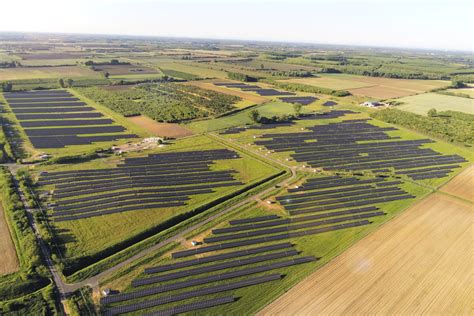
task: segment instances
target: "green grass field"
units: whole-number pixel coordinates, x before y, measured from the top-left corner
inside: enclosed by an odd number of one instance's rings
[[[449,110],[463,112],[471,114],[474,114],[474,100],[472,99],[433,93],[428,93],[396,99],[396,101],[402,102],[404,103],[396,108],[406,111],[412,112],[417,114],[426,115],[430,109],[434,108],[438,111],[445,111]]]
[[[294,108],[292,104],[279,101],[272,101],[261,105],[226,116],[211,120],[198,121],[187,124],[190,129],[198,133],[214,131],[237,126],[241,126],[253,123],[249,115],[250,112],[255,109],[259,111],[262,116],[270,117],[276,115],[294,114]],[[302,112],[311,112],[312,110],[322,108],[316,105],[303,107]]]

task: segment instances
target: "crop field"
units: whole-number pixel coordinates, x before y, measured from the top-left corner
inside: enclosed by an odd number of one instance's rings
[[[153,135],[162,137],[179,138],[187,136],[193,135],[192,131],[181,125],[173,123],[161,123],[142,115],[134,116],[126,118],[131,122],[143,128],[149,132]]]
[[[373,233],[357,243],[331,262],[310,276],[262,310],[258,315],[321,314],[441,314],[467,314],[471,313],[470,299],[474,293],[472,270],[473,261],[472,254],[473,249],[471,230],[473,224],[472,205],[441,194],[434,194],[411,207],[402,214]]]
[[[6,219],[2,205],[0,204],[0,252],[2,256],[0,268],[0,275],[10,274],[19,270],[19,264],[17,255],[15,247],[13,243],[8,225]]]
[[[437,88],[448,86],[449,82],[437,80],[411,80],[401,79],[379,78],[366,77],[358,76],[333,74],[335,75],[322,75],[318,78],[313,78],[295,79],[283,80],[283,82],[288,82],[297,83],[337,90],[346,90],[357,96],[362,96],[380,99],[396,98],[425,92]]]
[[[160,72],[153,68],[136,65],[128,64],[119,64],[117,65],[98,65],[94,67],[96,71],[106,72],[110,74],[110,76],[137,75],[159,74]]]
[[[179,72],[186,73],[202,78],[225,78],[227,77],[225,72],[218,70],[211,69],[204,67],[202,67],[196,63],[182,61],[178,61],[171,59],[143,59],[147,62],[155,65],[161,69],[173,70]]]
[[[472,99],[460,97],[445,95],[434,93],[428,93],[412,96],[397,99],[396,101],[403,102],[403,104],[396,107],[402,110],[411,112],[425,116],[430,109],[434,108],[438,111],[446,111],[450,110],[474,114],[474,100]]]
[[[207,150],[227,150],[205,136],[184,139],[151,153],[150,162],[142,156],[132,156],[124,161],[113,159],[105,165],[103,160],[80,164],[56,166],[41,169],[49,173],[40,176],[39,184],[44,183],[37,191],[41,192],[52,186],[56,188],[52,197],[58,205],[51,213],[53,221],[59,233],[58,237],[64,248],[64,256],[73,262],[99,253],[107,253],[111,248],[131,240],[150,230],[162,230],[179,220],[179,216],[184,214],[247,185],[263,179],[275,173],[276,169],[243,154],[235,154],[209,161],[209,166],[202,165],[194,167],[189,164],[176,169],[175,163],[179,163],[179,158],[172,162],[162,160],[160,155],[177,154],[181,151],[203,153]],[[118,194],[123,195],[122,190],[136,190],[140,196],[122,197],[117,202],[107,201]],[[96,199],[99,192],[104,196],[100,208],[90,206],[90,199]],[[76,180],[64,182],[62,172],[70,178],[72,170],[83,170],[77,173]],[[134,173],[149,170],[143,175],[123,176],[120,170],[126,171],[138,169]],[[136,206],[137,198],[147,199],[151,204]],[[151,159],[153,155],[157,155],[157,161]],[[170,198],[172,192],[177,198]],[[155,192],[163,192],[161,196]],[[102,175],[99,170],[104,170]],[[98,171],[86,171],[93,169]]]
[[[446,184],[442,186],[440,190],[449,194],[460,197],[469,201],[474,202],[474,165],[472,165],[459,174]]]
[[[39,67],[17,68],[4,68],[0,69],[0,77],[3,80],[22,80],[26,79],[49,78],[65,78],[88,77],[99,77],[99,74],[85,67],[75,66],[61,66],[57,67]]]

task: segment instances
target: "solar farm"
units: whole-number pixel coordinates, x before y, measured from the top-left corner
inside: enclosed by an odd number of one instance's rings
[[[61,148],[74,145],[85,145],[98,142],[107,142],[131,138],[138,138],[137,135],[128,133],[124,127],[117,124],[109,118],[104,118],[102,114],[65,90],[17,92],[4,94],[6,101],[22,127],[29,140],[36,149]]]
[[[0,72],[18,79],[0,80],[0,162],[0,216],[0,235],[6,250],[5,269],[0,269],[0,315],[268,315],[279,314],[354,314],[387,312],[441,314],[467,310],[464,302],[473,287],[463,275],[470,265],[468,235],[472,204],[472,117],[446,102],[438,110],[425,113],[431,106],[427,100],[422,115],[405,112],[402,99],[384,100],[375,95],[411,95],[431,90],[432,99],[464,98],[462,89],[444,89],[447,77],[470,78],[471,67],[464,56],[414,54],[352,49],[312,48],[309,44],[253,43],[195,40],[74,37],[49,35],[40,42],[0,38]],[[438,69],[425,70],[425,65],[436,59]],[[377,101],[384,107],[369,106]]]
[[[172,207],[184,205],[191,195],[212,193],[214,188],[221,187],[243,185],[234,179],[232,170],[211,171],[209,166],[214,160],[235,159],[239,158],[237,153],[227,150],[184,152],[164,154],[156,154],[138,158],[127,158],[115,168],[107,169],[82,170],[46,173],[41,175],[38,184],[43,186],[50,185],[54,187],[51,199],[56,205],[53,209],[52,217],[55,222],[76,220],[98,216],[129,211]]]

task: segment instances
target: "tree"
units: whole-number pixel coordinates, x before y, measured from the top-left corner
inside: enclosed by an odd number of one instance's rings
[[[249,115],[253,122],[258,123],[260,122],[260,118],[261,118],[260,114],[258,110],[255,109],[253,110],[249,113]]]
[[[433,117],[437,116],[437,110],[434,108],[430,109],[427,113],[427,114],[429,117]]]
[[[302,105],[298,103],[297,103],[293,105],[294,111],[296,116],[299,117],[301,113],[302,107]]]
[[[4,92],[11,92],[13,88],[13,84],[10,82],[9,82],[6,81],[1,83],[1,90]]]
[[[110,75],[108,72],[106,72],[103,74],[106,79],[108,79]]]
[[[120,63],[119,60],[115,59],[112,59],[110,63],[112,65],[118,65]]]
[[[459,80],[453,80],[451,85],[451,89],[452,88],[458,89],[467,87],[467,85],[463,82]]]
[[[64,80],[65,79],[60,78],[59,80],[58,78],[58,83],[61,88],[65,88],[66,86]]]
[[[260,65],[260,67],[262,70],[266,68],[265,67],[263,63]]]
[[[72,87],[74,83],[74,80],[69,78],[68,80],[67,78],[67,85],[68,87]]]

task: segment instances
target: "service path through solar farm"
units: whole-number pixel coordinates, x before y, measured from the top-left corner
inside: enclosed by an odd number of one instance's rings
[[[294,174],[290,183],[273,186],[265,196],[254,199],[230,212],[187,234],[173,245],[159,253],[147,257],[146,262],[111,276],[101,283],[101,289],[110,288],[116,291],[100,299],[101,309],[105,315],[133,314],[156,315],[169,315],[189,312],[215,315],[256,313],[313,272],[362,239],[393,218],[404,226],[402,211],[426,198],[440,186],[470,164],[468,152],[386,124],[370,119],[364,114],[348,110],[336,110],[321,114],[315,114],[290,124],[276,124],[236,127],[214,133],[209,137],[230,147],[237,152],[249,152],[262,160],[290,168]],[[434,219],[422,217],[405,221],[427,221],[427,225]],[[409,239],[409,228],[397,234]],[[298,306],[284,313],[297,313]],[[427,201],[424,206],[432,207]],[[126,160],[125,165],[134,161]]]

